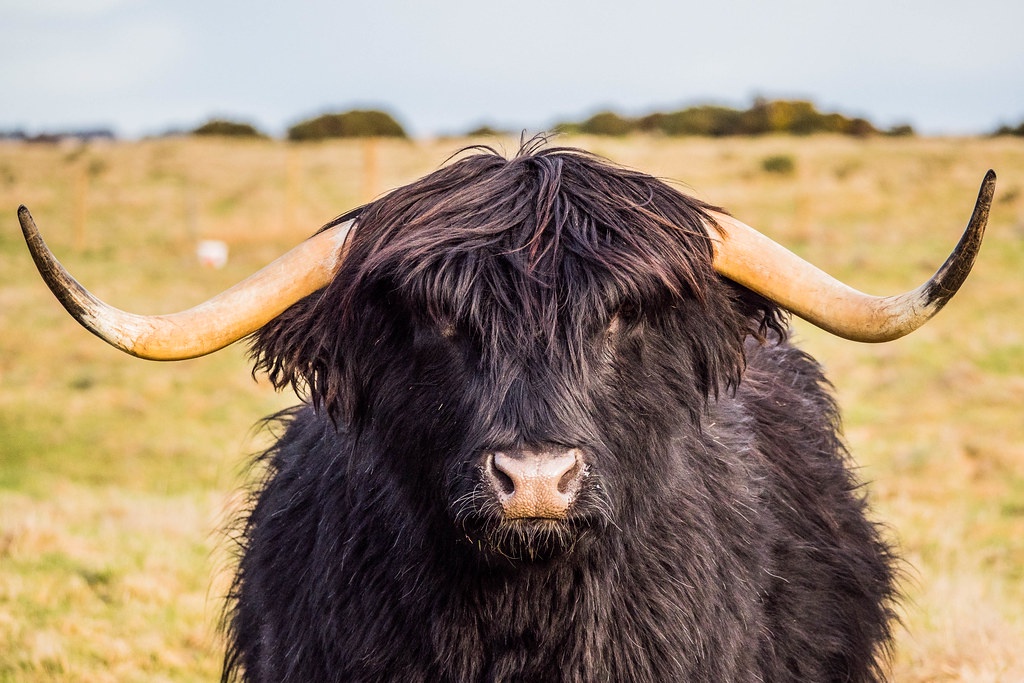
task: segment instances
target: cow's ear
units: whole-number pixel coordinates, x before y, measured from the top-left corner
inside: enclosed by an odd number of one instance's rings
[[[786,339],[789,335],[789,316],[786,311],[767,299],[752,291],[725,278],[720,279],[726,286],[734,305],[747,322],[748,335],[763,343],[769,339]]]
[[[352,323],[353,317],[338,314],[350,307],[348,299],[350,288],[347,284],[352,277],[352,254],[360,250],[353,238],[360,230],[347,233],[346,244],[348,254],[334,279],[325,287],[301,299],[250,336],[250,355],[254,364],[253,374],[263,371],[278,390],[291,385],[297,394],[317,408],[325,408],[336,422],[344,405],[351,405],[351,398],[343,396],[345,365],[340,340],[346,336],[342,328]],[[359,207],[334,219],[321,228],[321,232],[358,218],[366,207]]]
[[[304,298],[289,308],[250,337],[251,355],[254,365],[253,373],[264,372],[277,390],[290,385],[300,397],[319,408],[326,408],[333,418],[337,418],[344,401],[341,392],[343,370],[337,352],[336,344],[338,329],[325,329],[323,290]]]

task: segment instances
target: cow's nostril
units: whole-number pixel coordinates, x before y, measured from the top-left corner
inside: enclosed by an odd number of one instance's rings
[[[558,483],[558,491],[563,494],[571,493],[575,493],[579,486],[579,482],[582,472],[582,460],[577,456],[573,465],[561,478]]]
[[[490,478],[497,492],[503,496],[511,496],[515,490],[515,483],[511,476],[499,467],[495,461],[495,454],[488,454],[486,458],[485,467],[485,471]]]

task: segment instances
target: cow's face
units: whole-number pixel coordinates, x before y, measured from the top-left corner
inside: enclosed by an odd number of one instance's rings
[[[673,463],[668,457],[670,441],[697,432],[708,401],[741,371],[743,342],[752,322],[733,289],[714,274],[699,205],[659,183],[642,186],[634,175],[606,168],[591,158],[536,157],[510,161],[473,157],[464,184],[453,178],[460,165],[447,168],[443,187],[405,188],[367,208],[357,222],[348,256],[333,284],[301,303],[262,331],[255,350],[276,381],[297,380],[308,385],[315,401],[356,437],[373,443],[364,456],[381,459],[352,469],[388,478],[428,516],[444,519],[456,538],[488,557],[536,560],[554,557],[657,502]],[[602,183],[608,197],[591,195]]]
[[[408,491],[435,499],[464,542],[494,558],[541,560],[564,552],[626,519],[648,518],[648,508],[664,498],[660,491],[678,464],[668,458],[670,441],[696,434],[709,396],[716,390],[710,367],[725,360],[710,353],[719,347],[734,352],[729,320],[713,319],[705,306],[690,298],[628,302],[611,278],[595,289],[608,295],[607,301],[592,300],[588,290],[569,300],[570,286],[524,288],[527,296],[478,315],[432,314],[427,311],[452,311],[456,301],[422,301],[394,283],[359,298],[370,302],[357,345],[365,354],[347,361],[360,367],[353,376],[360,395],[353,413],[358,424],[382,434],[386,452],[401,471],[390,476],[407,477]],[[475,293],[480,301],[495,301],[517,289],[514,276],[501,267],[506,278],[475,276],[499,291]],[[546,297],[556,310],[549,326],[532,317]],[[721,310],[732,310],[723,296]]]
[[[701,448],[703,421],[722,391],[738,382],[744,366],[744,342],[750,335],[785,334],[784,314],[758,291],[823,327],[854,340],[879,341],[906,334],[932,316],[964,281],[981,241],[995,180],[987,175],[970,224],[955,252],[929,283],[901,297],[869,298],[825,276],[743,224],[649,176],[613,166],[580,151],[526,147],[513,160],[486,153],[462,159],[347,216],[355,219],[342,262],[325,288],[301,300],[257,332],[254,356],[275,384],[295,383],[360,446],[357,456],[380,461],[355,463],[350,471],[384,479],[366,485],[398,488],[423,519],[438,521],[487,555],[520,559],[552,557],[572,548],[594,531],[657,517],[662,487],[677,474],[688,448]],[[717,254],[707,230],[717,230]]]

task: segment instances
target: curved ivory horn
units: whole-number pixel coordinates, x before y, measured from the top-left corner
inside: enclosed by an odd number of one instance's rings
[[[327,285],[344,257],[345,240],[353,221],[348,221],[320,232],[241,282],[205,302],[185,311],[167,315],[140,315],[125,312],[102,302],[78,283],[57,260],[44,242],[27,208],[21,205],[18,214],[26,242],[39,271],[47,285],[66,310],[87,329],[112,345],[132,355],[151,360],[182,360],[212,353],[257,330],[300,299]]]
[[[711,214],[719,229],[710,231],[715,245],[714,266],[718,273],[758,293],[811,323],[835,335],[860,342],[883,342],[899,338],[918,328],[938,312],[957,291],[971,270],[982,241],[995,188],[995,173],[990,169],[983,180],[972,216],[958,244],[942,266],[929,280],[913,291],[893,296],[871,296],[850,288],[745,224],[725,214],[715,212]]]

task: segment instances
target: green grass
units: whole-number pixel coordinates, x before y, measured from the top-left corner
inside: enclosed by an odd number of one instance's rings
[[[0,144],[0,681],[190,681],[216,678],[222,646],[216,628],[230,573],[230,545],[220,533],[240,504],[248,456],[265,445],[268,437],[252,428],[259,418],[295,401],[251,377],[244,348],[236,346],[210,357],[170,365],[141,361],[116,352],[78,327],[57,304],[35,272],[20,237],[14,209],[27,203],[53,249],[84,284],[117,307],[144,312],[165,312],[191,306],[245,276],[347,209],[439,166],[463,141],[428,143],[351,141],[289,146],[279,142],[192,139],[99,145],[75,148]],[[907,561],[904,608],[892,673],[896,681],[1024,681],[1024,374],[1024,140],[789,138],[671,140],[639,137],[565,139],[635,168],[678,181],[682,188],[729,210],[865,292],[890,293],[915,287],[942,262],[967,220],[981,177],[992,166],[1000,178],[988,236],[975,271],[961,292],[935,320],[904,340],[881,346],[852,344],[796,322],[800,342],[826,365],[846,416],[846,434],[869,490],[876,519],[885,524]],[[225,239],[231,247],[231,263],[220,272],[200,269],[192,252],[197,238]],[[792,159],[793,173],[767,175],[760,164],[772,156]],[[375,168],[369,178],[363,172],[372,156]]]

